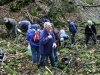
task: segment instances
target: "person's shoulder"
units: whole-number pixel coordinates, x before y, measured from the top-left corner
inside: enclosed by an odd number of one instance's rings
[[[92,23],[92,27],[95,27],[94,23],[93,25]]]
[[[10,21],[14,20],[14,21],[16,20],[12,18],[8,18],[8,20],[12,20]]]

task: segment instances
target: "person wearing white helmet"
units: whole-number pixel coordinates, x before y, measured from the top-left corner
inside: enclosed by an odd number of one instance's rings
[[[88,43],[90,36],[94,42],[95,45],[96,43],[96,36],[97,32],[95,26],[95,24],[94,26],[91,20],[89,20],[88,19],[87,24],[85,28],[85,33],[86,39],[85,43],[87,47],[88,45]]]

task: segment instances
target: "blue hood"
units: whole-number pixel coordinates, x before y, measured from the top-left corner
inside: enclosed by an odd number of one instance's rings
[[[33,25],[33,27],[32,25],[30,29],[35,29],[36,31],[39,27],[35,25]]]

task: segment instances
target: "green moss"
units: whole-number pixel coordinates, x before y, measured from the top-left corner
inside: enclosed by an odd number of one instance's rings
[[[92,20],[95,25],[100,25],[100,21],[94,20]]]
[[[38,12],[36,8],[33,8],[31,11],[31,15],[34,16],[36,16]]]

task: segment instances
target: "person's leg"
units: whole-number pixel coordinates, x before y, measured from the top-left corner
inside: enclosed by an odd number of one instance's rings
[[[10,30],[6,28],[7,36],[10,36]]]
[[[53,53],[50,53],[49,55],[48,53],[50,61],[52,66],[55,67],[56,67],[55,61]]]
[[[58,53],[58,47],[56,48],[54,48],[53,52],[54,54],[55,62],[59,61],[58,60],[58,56],[57,51]]]
[[[86,45],[88,45],[88,42],[90,37],[87,33],[85,36],[86,36]]]
[[[72,33],[71,38],[71,44],[74,44],[75,40],[74,36],[75,38],[75,33]]]
[[[44,60],[46,56],[47,55],[41,54],[40,63],[40,67],[43,67],[44,65]]]
[[[97,41],[96,36],[95,34],[92,35],[92,39],[94,42],[95,45],[96,43],[96,39]]]
[[[39,47],[36,48],[37,56],[37,62],[39,62],[40,58],[40,56]]]
[[[14,32],[14,37],[17,37],[17,26],[15,26],[13,30]]]
[[[36,53],[36,47],[33,47],[31,46],[32,58],[33,63],[36,63],[37,62]]]

